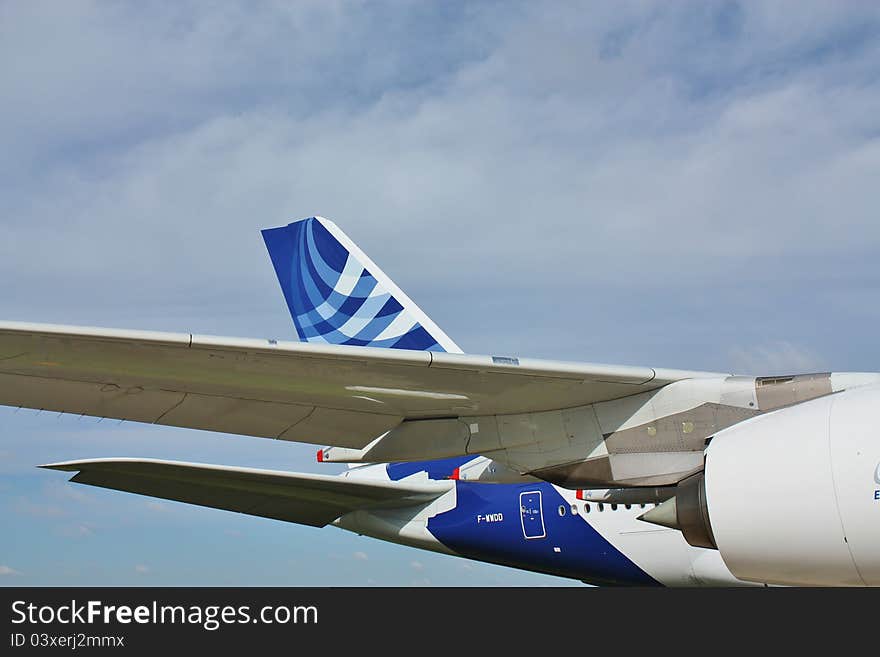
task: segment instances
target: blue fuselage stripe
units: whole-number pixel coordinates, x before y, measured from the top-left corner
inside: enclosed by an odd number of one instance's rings
[[[569,504],[552,485],[545,483],[517,484],[492,484],[460,481],[456,483],[457,501],[456,508],[431,518],[428,523],[429,532],[448,548],[465,557],[549,574],[578,579],[597,584],[655,586],[659,584],[597,532],[582,516],[568,513]],[[565,514],[560,516],[559,507],[565,507]]]

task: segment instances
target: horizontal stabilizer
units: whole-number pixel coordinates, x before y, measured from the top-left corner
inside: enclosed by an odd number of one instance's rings
[[[342,476],[332,476],[148,459],[120,458],[107,458],[64,462],[39,467],[78,473],[70,480],[79,483],[258,516],[320,527],[332,522],[339,517],[357,509],[406,506],[431,501],[451,488],[450,482],[430,481],[413,484],[379,481],[354,481]]]

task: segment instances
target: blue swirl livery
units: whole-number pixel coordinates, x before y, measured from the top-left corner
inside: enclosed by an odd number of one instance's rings
[[[302,341],[335,344],[462,353],[460,348],[332,222],[322,217],[312,217],[281,227],[263,230],[262,234],[298,334]]]

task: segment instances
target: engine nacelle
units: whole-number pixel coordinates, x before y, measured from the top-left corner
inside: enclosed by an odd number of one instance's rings
[[[783,409],[742,422],[715,435],[707,449],[704,482],[695,481],[677,501],[685,535],[709,535],[729,569],[739,579],[790,585],[880,585],[880,387],[871,386],[849,390]]]

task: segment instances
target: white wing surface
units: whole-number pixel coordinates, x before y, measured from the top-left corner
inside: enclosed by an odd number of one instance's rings
[[[716,375],[694,372],[404,350],[200,336],[187,333],[169,333],[0,322],[0,404],[13,406],[346,447],[360,448],[405,420],[525,413],[573,407],[649,391],[682,379]]]

